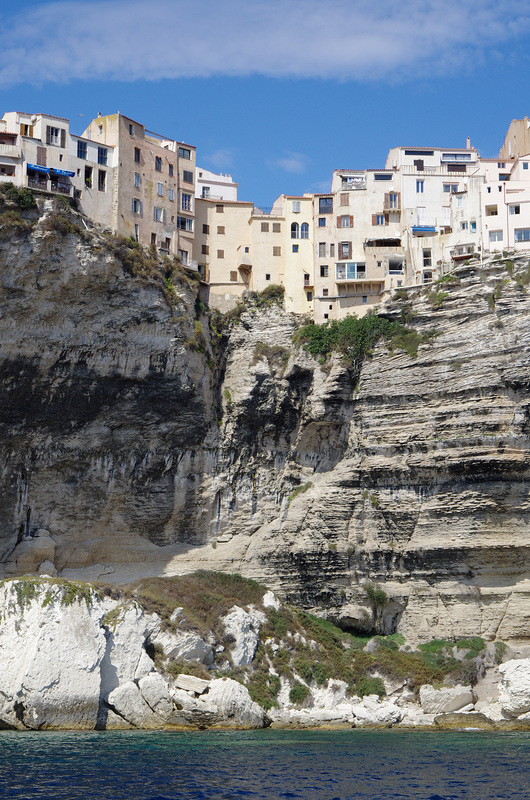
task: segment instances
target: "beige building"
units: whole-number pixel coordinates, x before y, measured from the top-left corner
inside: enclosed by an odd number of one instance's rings
[[[106,116],[99,116],[90,123],[83,135],[88,141],[116,148],[118,155],[118,161],[113,190],[113,203],[111,215],[111,225],[119,234],[133,238],[144,245],[153,245],[163,253],[179,255],[184,266],[192,266],[192,258],[195,224],[195,148],[190,145],[163,137],[149,131],[142,124],[118,113]]]

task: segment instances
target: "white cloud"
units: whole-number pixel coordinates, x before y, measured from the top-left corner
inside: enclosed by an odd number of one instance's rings
[[[358,0],[227,0],[221,4],[216,0],[152,0],[147,4],[141,0],[61,0],[27,8],[24,12],[12,15],[4,14],[1,20],[0,87],[22,83],[65,82],[75,79],[131,80],[224,75],[228,76],[257,74],[275,77],[311,77],[366,80],[453,73],[460,67],[474,65],[492,51],[501,55],[503,42],[513,44],[527,35],[530,28],[530,0],[505,0],[503,4],[485,0],[384,0],[383,4]]]
[[[226,169],[233,166],[234,162],[235,150],[232,148],[221,148],[210,154],[206,155],[202,159],[204,162],[209,164],[218,170],[222,169]]]
[[[297,174],[303,174],[306,170],[306,157],[302,154],[292,152],[288,152],[282,157],[275,160],[276,161],[269,162],[269,166],[274,167],[278,167],[287,172]]]

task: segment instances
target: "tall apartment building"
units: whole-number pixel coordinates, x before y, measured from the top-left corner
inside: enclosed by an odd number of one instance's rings
[[[191,266],[195,225],[195,147],[181,142],[163,137],[147,130],[144,125],[118,113],[106,116],[99,116],[90,123],[83,135],[87,140],[103,145],[116,147],[118,154],[118,159],[113,190],[113,203],[110,226],[120,234],[133,238],[144,245],[153,245],[163,252],[179,255],[184,266]]]

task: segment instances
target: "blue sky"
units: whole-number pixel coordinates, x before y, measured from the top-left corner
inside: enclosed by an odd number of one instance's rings
[[[45,112],[70,118],[73,133],[80,133],[93,116],[121,111],[158,133],[197,145],[198,164],[214,171],[229,172],[240,183],[239,197],[267,208],[278,195],[328,190],[333,168],[383,167],[388,148],[401,144],[464,147],[467,135],[483,156],[496,157],[511,119],[530,114],[530,0],[497,2],[460,0],[388,0],[378,4],[362,0],[169,0],[23,0],[16,6],[1,3],[0,109]]]

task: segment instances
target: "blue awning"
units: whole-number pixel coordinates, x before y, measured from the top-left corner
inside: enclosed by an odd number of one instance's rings
[[[412,230],[414,233],[419,232],[428,232],[432,233],[436,232],[436,227],[434,226],[422,225],[424,226],[412,226]]]
[[[49,174],[50,170],[49,168],[38,165],[36,165],[28,163],[27,165],[27,169],[30,170],[30,169],[36,171],[44,173]]]
[[[51,172],[52,172],[57,175],[67,176],[70,177],[74,177],[76,172],[66,171],[54,168],[51,168]]]

